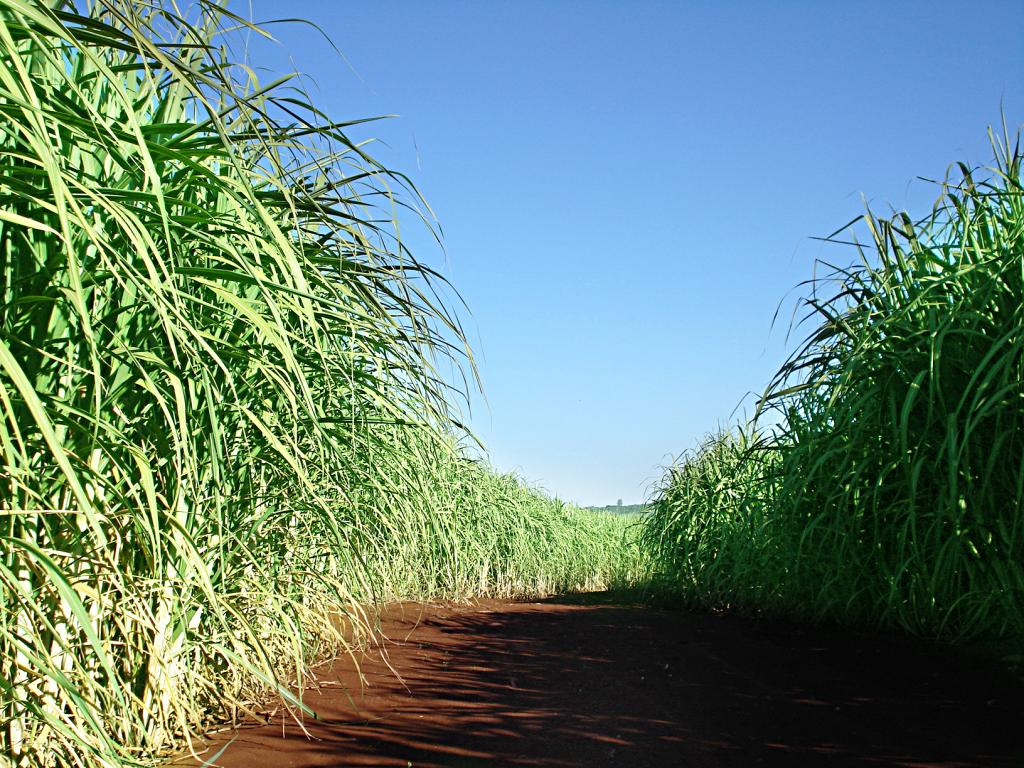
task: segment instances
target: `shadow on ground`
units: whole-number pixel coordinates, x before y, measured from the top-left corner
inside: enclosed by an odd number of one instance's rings
[[[321,719],[305,722],[312,739],[279,715],[271,725],[244,727],[217,762],[229,768],[265,766],[377,766],[470,768],[480,766],[889,766],[957,768],[1024,765],[1020,734],[1024,700],[1018,683],[997,668],[965,661],[928,646],[831,630],[809,629],[736,617],[608,604],[606,595],[532,603],[483,602],[474,607],[397,607],[385,620],[388,656],[403,685],[373,651],[361,662],[368,685],[361,690],[350,664],[340,662],[322,674],[330,685],[307,698]],[[338,686],[349,686],[351,699]]]

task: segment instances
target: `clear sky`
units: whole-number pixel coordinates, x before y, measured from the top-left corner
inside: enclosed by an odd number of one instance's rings
[[[816,258],[848,263],[855,254],[810,238],[829,234],[863,211],[863,198],[880,214],[894,207],[925,214],[936,192],[915,177],[941,177],[956,159],[984,165],[991,159],[985,131],[1004,110],[1011,129],[1024,122],[1024,2],[919,3],[515,2],[341,2],[322,0],[234,0],[232,8],[260,20],[294,16],[315,21],[340,52],[310,26],[275,26],[279,46],[253,45],[252,61],[278,71],[292,66],[310,77],[313,98],[338,120],[396,113],[400,118],[354,129],[353,139],[380,138],[372,153],[412,176],[439,218],[447,253],[441,256],[424,237],[411,236],[420,257],[442,267],[472,309],[468,319],[488,402],[476,401],[471,422],[501,470],[513,470],[559,497],[587,504],[641,501],[666,462],[739,414],[733,412],[749,393],[763,388],[784,357],[792,288],[811,275]],[[787,317],[772,330],[772,317],[782,300]]]

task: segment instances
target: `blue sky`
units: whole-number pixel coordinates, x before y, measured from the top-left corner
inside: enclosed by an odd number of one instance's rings
[[[1024,121],[1023,3],[402,2],[372,3],[303,0],[236,0],[232,8],[260,20],[294,16],[314,21],[344,56],[308,25],[272,26],[279,45],[253,44],[252,62],[278,72],[292,67],[307,75],[315,102],[338,120],[397,113],[399,118],[354,129],[353,139],[378,138],[373,154],[411,175],[439,218],[447,253],[441,254],[422,233],[405,233],[421,258],[442,268],[471,308],[467,317],[488,401],[475,400],[471,423],[499,469],[516,471],[553,494],[585,504],[640,501],[660,475],[659,467],[741,413],[736,406],[764,387],[785,356],[787,326],[796,284],[812,275],[815,259],[851,262],[854,253],[810,239],[828,234],[862,212],[865,198],[878,214],[898,207],[923,215],[936,192],[915,177],[942,177],[952,161],[990,162],[986,131],[1003,109],[1012,128]],[[770,327],[781,300],[785,319]]]

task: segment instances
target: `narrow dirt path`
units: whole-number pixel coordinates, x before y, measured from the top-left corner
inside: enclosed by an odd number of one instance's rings
[[[904,641],[725,616],[603,604],[594,597],[588,603],[552,600],[538,603],[484,601],[475,606],[398,606],[385,618],[386,652],[401,682],[373,650],[360,660],[367,685],[361,688],[350,661],[340,660],[322,671],[323,688],[306,699],[320,719],[305,722],[310,739],[288,718],[277,714],[269,724],[242,728],[217,762],[227,768],[376,766],[468,768],[481,766],[642,767],[652,766],[887,766],[956,768],[1024,765],[1024,696],[1019,682],[999,670],[967,662],[933,648]],[[227,734],[212,743],[211,756],[233,735]]]

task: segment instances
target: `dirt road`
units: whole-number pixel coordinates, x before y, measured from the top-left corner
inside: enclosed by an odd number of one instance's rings
[[[319,720],[305,720],[310,739],[287,717],[277,714],[270,724],[242,728],[216,763],[227,768],[376,766],[468,768],[502,766],[602,767],[707,766],[885,766],[957,768],[1024,765],[1024,697],[1020,684],[1004,671],[956,657],[919,643],[719,615],[602,604],[599,596],[586,600],[519,603],[484,601],[475,606],[399,606],[384,621],[387,656],[399,679],[373,650],[360,661],[368,685],[361,688],[351,662],[341,659],[322,671],[323,690],[306,695]],[[212,742],[208,758],[233,736],[228,734]]]

